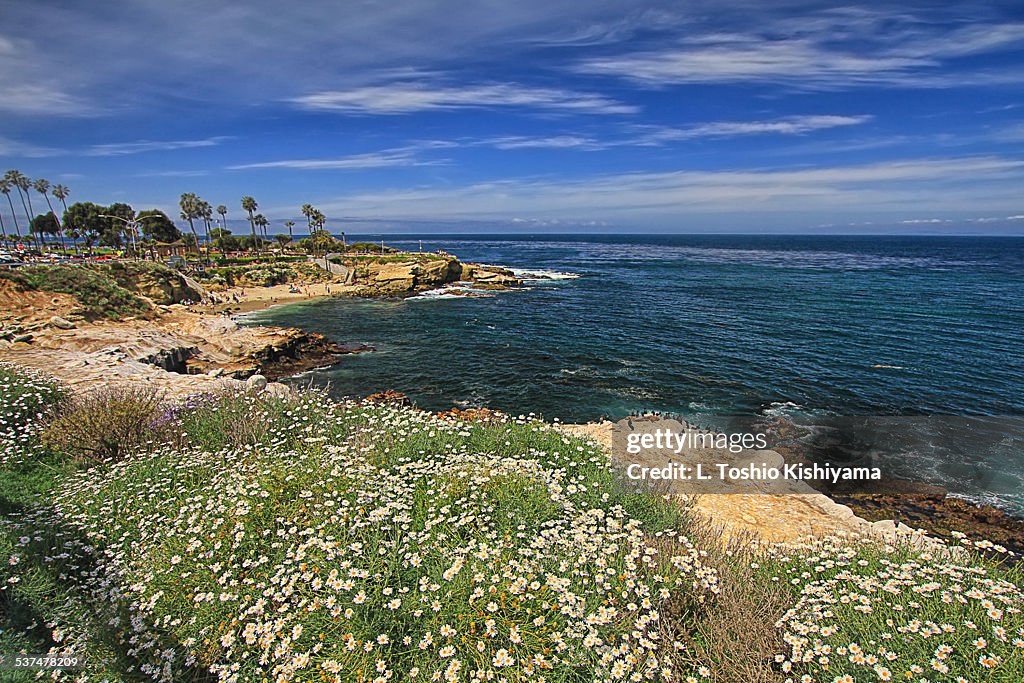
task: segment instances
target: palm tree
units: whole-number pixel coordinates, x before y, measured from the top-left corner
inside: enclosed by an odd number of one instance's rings
[[[244,196],[241,201],[241,206],[248,214],[248,218],[250,223],[253,241],[253,246],[258,250],[259,245],[257,239],[254,218],[254,213],[258,207],[256,200],[250,196]]]
[[[18,190],[18,194],[22,204],[27,220],[27,225],[30,226],[32,218],[30,204],[26,204],[25,194],[30,186],[30,180],[19,171],[15,170],[8,170],[5,175],[5,179],[9,182],[11,186]],[[30,229],[30,238],[32,237]]]
[[[206,256],[207,266],[210,266],[210,260],[211,240],[210,236],[211,224],[213,213],[213,209],[209,202],[200,199],[199,208],[199,216],[204,220],[206,231]]]
[[[307,226],[310,232],[312,231],[312,217],[315,210],[313,206],[307,203],[302,206],[301,211],[303,216],[307,218]]]
[[[19,242],[21,239],[21,235],[20,228],[10,193],[13,188],[13,184],[10,178],[10,173],[9,173],[0,179],[0,192],[6,195],[11,209],[11,213],[14,220],[17,235]]]
[[[293,238],[293,230],[295,222],[290,220],[285,222],[285,226],[288,230],[288,234],[291,242]]]
[[[253,221],[257,229],[262,243],[262,240],[265,239],[265,230],[268,224],[268,220],[266,218],[263,214],[256,214],[253,219]]]
[[[60,200],[64,209],[64,213],[66,216],[67,210],[66,198],[70,194],[70,190],[65,186],[61,184],[55,184],[51,190],[51,194]],[[73,238],[73,245],[77,250],[77,245]],[[65,229],[61,220],[62,228],[62,236]]]
[[[43,195],[50,210],[50,212],[53,216],[57,225],[57,229],[61,240],[62,251],[66,256],[67,252],[63,228],[61,221],[54,211],[49,198],[50,184],[47,180],[40,178],[34,181],[34,189],[39,193]]]
[[[221,228],[226,230],[226,217],[228,210],[225,205],[217,205],[216,211],[221,217]]]
[[[67,227],[67,235],[72,239],[73,245],[74,250],[80,255],[81,251],[77,244],[78,240],[82,237],[82,231],[72,225],[72,226]]]
[[[192,235],[195,239],[197,254],[199,253],[199,243],[198,236],[194,227],[194,219],[200,216],[200,205],[202,201],[195,193],[183,193],[179,199],[180,214],[181,218],[188,221]]]

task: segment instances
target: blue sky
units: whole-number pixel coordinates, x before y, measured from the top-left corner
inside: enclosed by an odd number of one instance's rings
[[[241,221],[240,196],[252,194],[276,231],[308,201],[325,211],[330,229],[357,232],[573,231],[1024,232],[1024,6],[1017,2],[819,4],[798,2],[667,2],[542,0],[305,2],[162,0],[0,0],[0,170],[12,168],[70,186],[72,199],[174,210],[181,192],[195,192]]]

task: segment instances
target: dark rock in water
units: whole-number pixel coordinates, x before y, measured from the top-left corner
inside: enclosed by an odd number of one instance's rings
[[[976,505],[968,501],[934,493],[895,492],[891,493],[856,493],[845,495],[832,495],[836,502],[849,506],[857,515],[869,520],[892,519],[906,524],[911,527],[924,529],[935,536],[948,539],[953,531],[964,533],[973,540],[987,540],[1005,547],[1018,555],[1024,555],[1024,521],[1015,518],[1003,511],[987,505]],[[913,482],[905,482],[910,489],[919,485]]]
[[[338,362],[341,355],[373,351],[372,347],[356,342],[336,343],[319,334],[313,333],[299,333],[289,338],[283,343],[265,348],[253,356],[261,374],[272,380],[291,376],[315,368],[330,366]]]

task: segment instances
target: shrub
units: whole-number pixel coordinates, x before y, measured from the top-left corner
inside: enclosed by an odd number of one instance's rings
[[[165,436],[158,420],[163,402],[160,392],[148,387],[112,387],[102,389],[73,398],[51,423],[43,434],[44,443],[81,461],[92,463],[116,462],[148,445],[160,442]]]

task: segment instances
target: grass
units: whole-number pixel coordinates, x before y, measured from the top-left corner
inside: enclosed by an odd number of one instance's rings
[[[676,680],[750,681],[925,680],[1018,681],[1024,679],[1022,598],[1018,572],[965,546],[962,550],[834,538],[769,548],[721,540],[677,502],[625,482],[595,446],[526,416],[483,424],[397,406],[334,402],[315,392],[288,399],[242,394],[200,396],[153,417],[153,431],[166,434],[165,444],[82,464],[44,435],[76,406],[50,381],[0,367],[4,440],[0,555],[4,559],[0,650],[79,652],[89,657],[84,680],[258,681],[513,680],[579,681]]]

